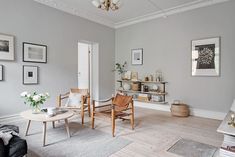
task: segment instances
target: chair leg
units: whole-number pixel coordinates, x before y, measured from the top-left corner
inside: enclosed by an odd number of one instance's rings
[[[131,116],[131,125],[133,131],[134,129],[134,113],[132,113]]]
[[[94,116],[94,112],[92,112],[91,116],[92,128],[93,130],[94,128],[94,124],[95,120]]]
[[[91,117],[91,113],[90,104],[88,104],[88,113],[89,117]]]
[[[115,113],[114,109],[112,109],[112,113],[111,117],[112,121],[112,136],[115,137]]]
[[[82,109],[81,114],[82,125],[84,125],[84,109],[83,111]]]

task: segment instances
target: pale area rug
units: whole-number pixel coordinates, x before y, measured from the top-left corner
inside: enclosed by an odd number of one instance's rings
[[[113,138],[110,130],[110,134],[94,129],[94,130],[86,126],[82,127],[80,123],[72,122],[69,124],[70,128],[71,138],[67,138],[67,134],[63,123],[56,123],[56,127],[54,130],[51,126],[51,123],[48,123],[47,138],[46,142],[47,146],[42,148],[42,124],[37,122],[32,122],[29,131],[29,136],[25,137],[27,141],[29,149],[28,148],[28,153],[27,157],[107,157],[123,148],[132,142],[120,137]],[[25,131],[26,123],[19,123],[15,125],[20,126],[21,133]]]
[[[213,146],[202,143],[197,142],[192,140],[186,139],[181,139],[175,143],[172,147],[168,149],[168,153],[169,152],[185,157],[213,157],[217,156],[217,148]]]

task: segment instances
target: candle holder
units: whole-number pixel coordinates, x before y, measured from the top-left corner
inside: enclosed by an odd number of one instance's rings
[[[231,127],[235,127],[235,121],[234,123],[235,118],[234,114],[231,114],[231,119],[229,123],[228,121],[228,125],[233,126]]]

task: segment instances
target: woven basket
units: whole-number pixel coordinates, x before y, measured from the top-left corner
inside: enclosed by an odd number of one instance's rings
[[[131,85],[131,89],[134,91],[140,91],[141,89],[141,84],[138,82],[133,82]]]
[[[184,104],[172,104],[171,107],[171,113],[173,116],[184,117],[188,117],[189,115],[189,109],[188,105]]]

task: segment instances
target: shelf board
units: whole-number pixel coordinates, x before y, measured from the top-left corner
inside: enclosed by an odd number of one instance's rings
[[[126,90],[119,90],[117,91],[124,92],[133,93],[146,94],[159,95],[167,95],[166,91],[165,93],[153,92],[144,92],[140,91]]]
[[[142,101],[144,100],[133,99],[133,101],[143,102],[146,103],[159,104],[168,104],[168,102],[163,102],[149,101]]]
[[[147,83],[151,83],[162,84],[169,83],[164,81],[159,82],[155,81],[148,81],[134,80],[136,81],[132,80],[117,80],[117,82],[134,82]]]

